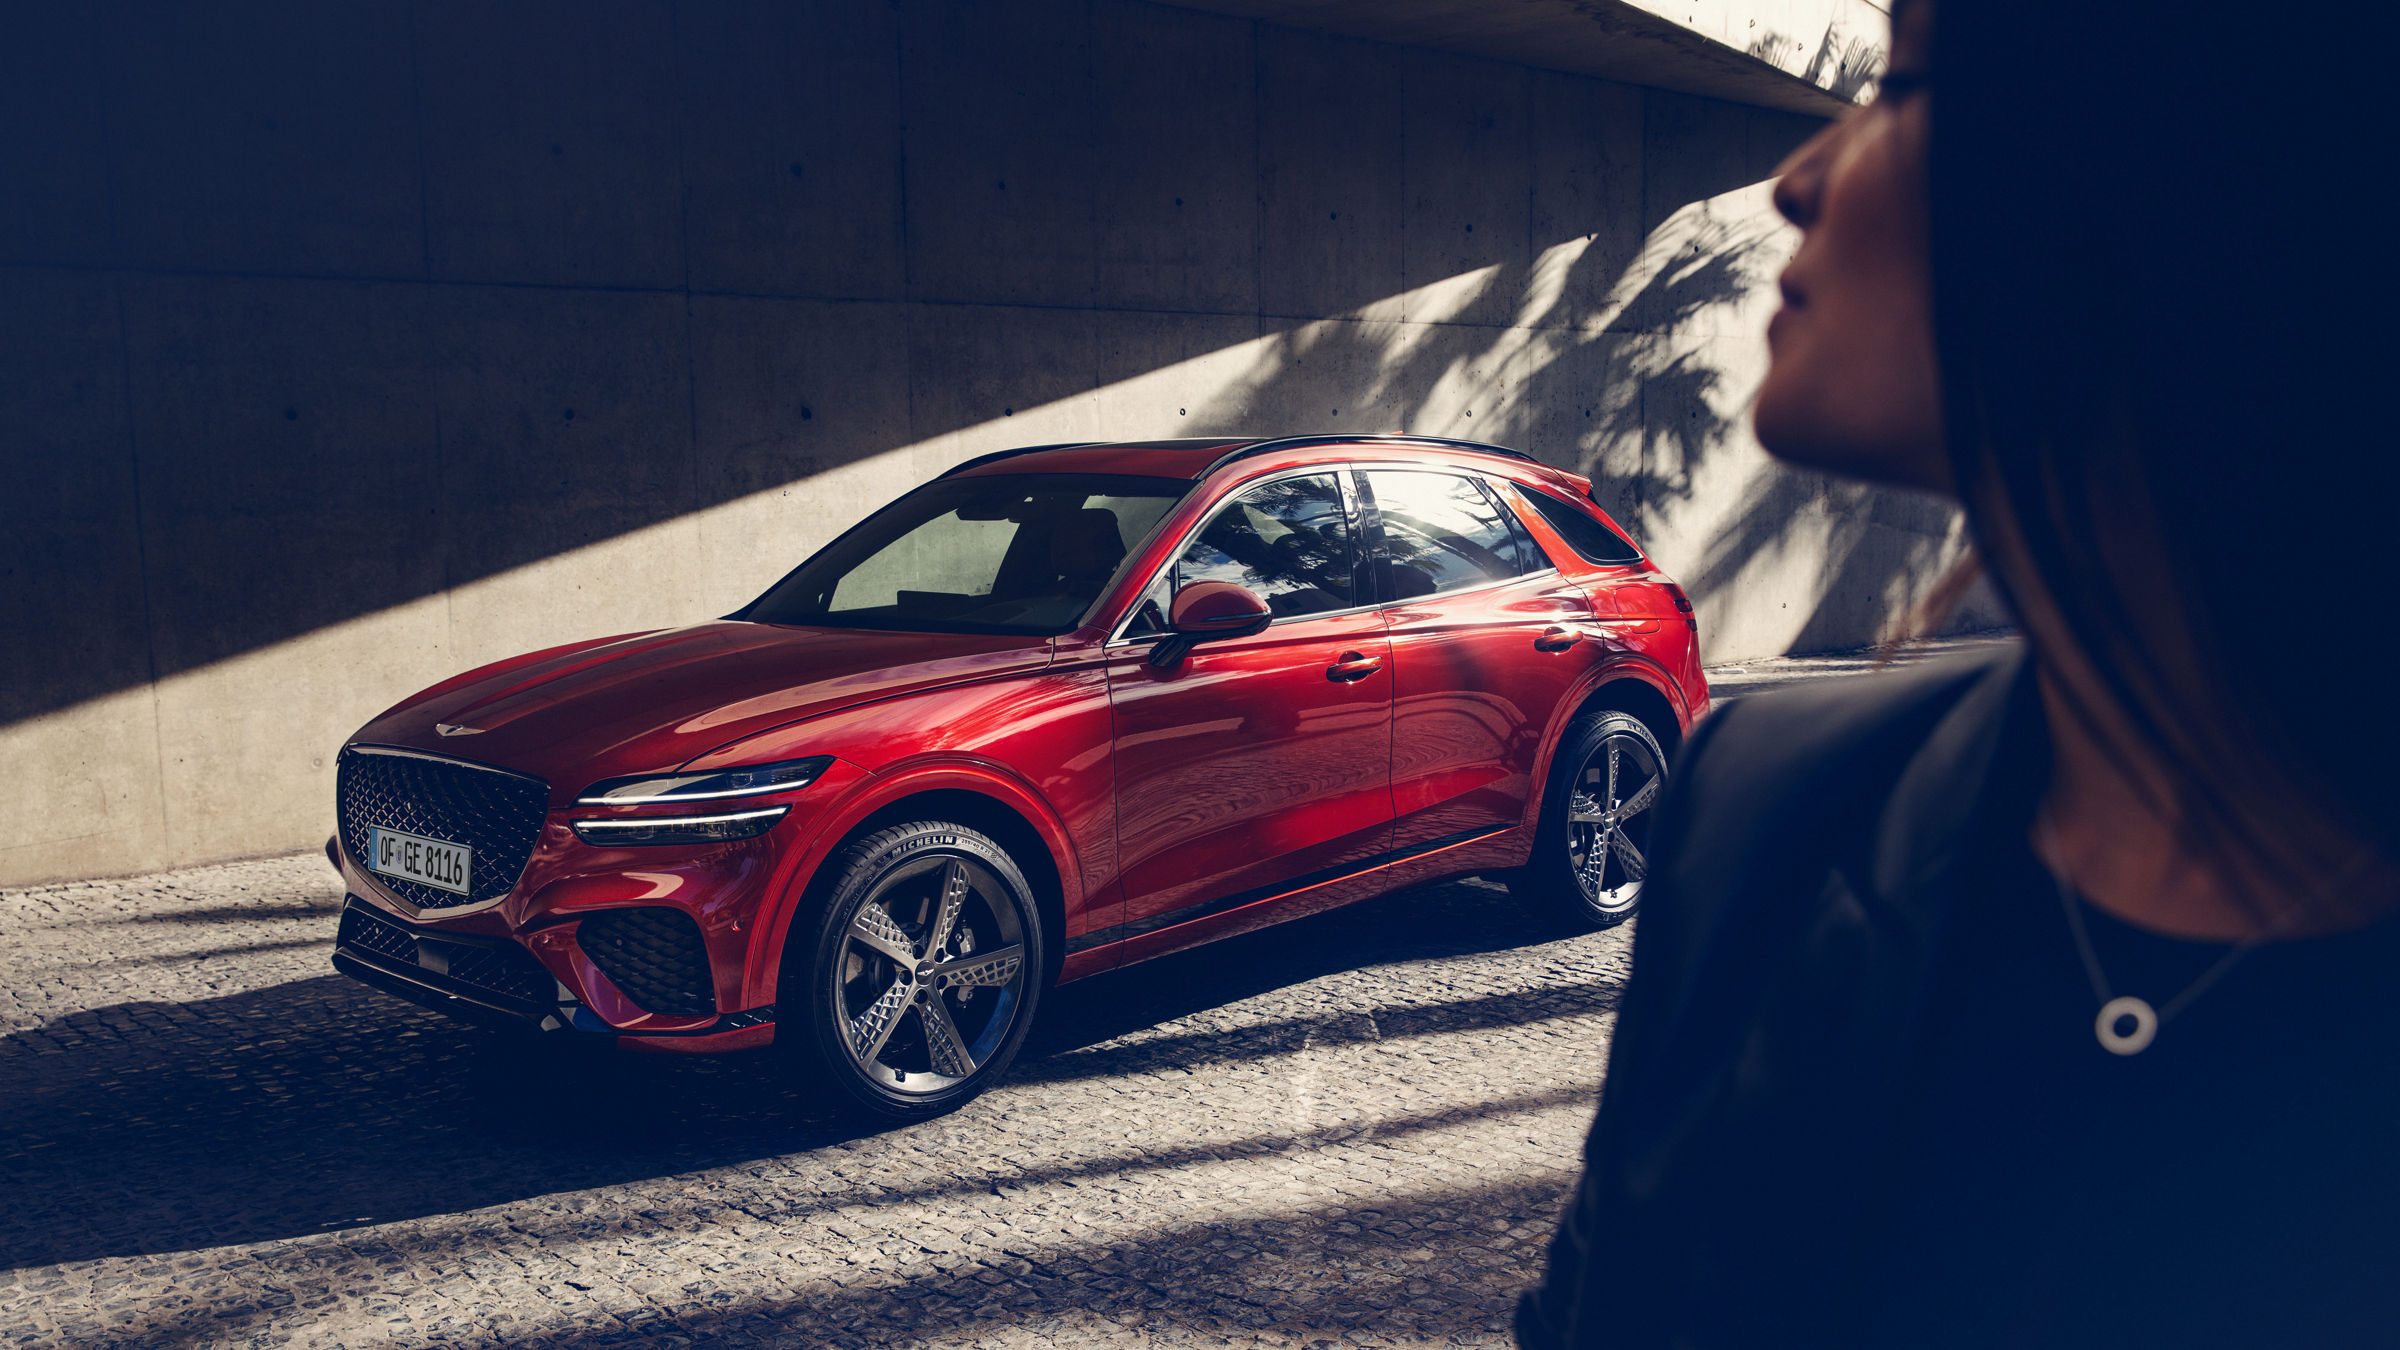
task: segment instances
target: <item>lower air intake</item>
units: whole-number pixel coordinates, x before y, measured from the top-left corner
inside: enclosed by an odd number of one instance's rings
[[[553,1007],[557,1000],[557,983],[535,957],[511,941],[486,938],[467,938],[409,927],[354,900],[344,909],[337,932],[337,949],[386,969],[403,971],[416,980],[472,998],[531,1009]]]
[[[576,938],[584,953],[629,999],[650,1013],[673,1015],[703,1015],[717,1012],[710,962],[696,921],[682,910],[657,907],[606,910],[581,921]]]

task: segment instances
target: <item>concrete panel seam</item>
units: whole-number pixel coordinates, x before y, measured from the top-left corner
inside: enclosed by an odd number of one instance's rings
[[[136,420],[130,330],[121,278],[112,286],[117,316],[120,361],[125,389],[124,406],[126,446],[131,472],[130,488],[133,498],[133,527],[138,585],[142,601],[145,651],[148,663],[148,686],[151,711],[154,776],[158,806],[157,827],[162,853],[172,856],[167,827],[168,798],[166,781],[163,718],[159,704],[159,670],[157,658],[157,634],[151,591],[146,519],[143,507],[141,464]]]

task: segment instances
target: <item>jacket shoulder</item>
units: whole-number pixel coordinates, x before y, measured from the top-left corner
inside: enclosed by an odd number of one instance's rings
[[[1977,687],[2013,678],[2023,658],[2022,648],[2013,643],[1998,651],[1927,662],[1895,671],[1836,679],[1740,699],[1709,715],[1685,749],[1658,822],[1659,905],[1644,903],[1644,945],[1685,956],[1699,937],[1724,923],[1745,897],[1795,896],[1785,872],[1805,858],[1821,865],[1836,840],[1864,840],[1900,775],[1940,722]]]
[[[1708,719],[1708,735],[1695,736],[1680,775],[1684,797],[1706,801],[1709,817],[1724,817],[1726,825],[1796,796],[1808,796],[1828,778],[1847,776],[1870,762],[1912,752],[1939,719],[1975,686],[2015,671],[2023,649],[2011,643],[2003,649],[1926,662],[1890,672],[1835,678],[1737,700]]]

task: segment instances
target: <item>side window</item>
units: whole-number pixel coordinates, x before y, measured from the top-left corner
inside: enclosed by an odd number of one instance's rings
[[[1640,561],[1640,554],[1633,546],[1583,509],[1536,490],[1524,489],[1520,494],[1532,504],[1550,526],[1579,554],[1592,563],[1625,564]]]
[[[1219,508],[1142,600],[1126,633],[1131,637],[1165,632],[1165,616],[1176,590],[1197,581],[1224,581],[1242,585],[1260,596],[1278,617],[1340,610],[1356,605],[1355,567],[1350,530],[1338,480],[1332,473],[1285,478],[1252,489]]]
[[[1451,473],[1373,469],[1364,474],[1380,525],[1380,540],[1373,564],[1382,579],[1384,599],[1399,600],[1506,580],[1547,566],[1479,484]]]

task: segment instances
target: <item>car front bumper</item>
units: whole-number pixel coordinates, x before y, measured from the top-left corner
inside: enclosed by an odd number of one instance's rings
[[[332,963],[341,973],[384,992],[464,1020],[508,1029],[588,1034],[615,1038],[624,1048],[674,1052],[714,1052],[767,1044],[774,1036],[775,1010],[772,1005],[719,1015],[700,1025],[644,1031],[612,1027],[555,977],[526,945],[508,937],[462,933],[412,924],[353,893],[345,898]]]

